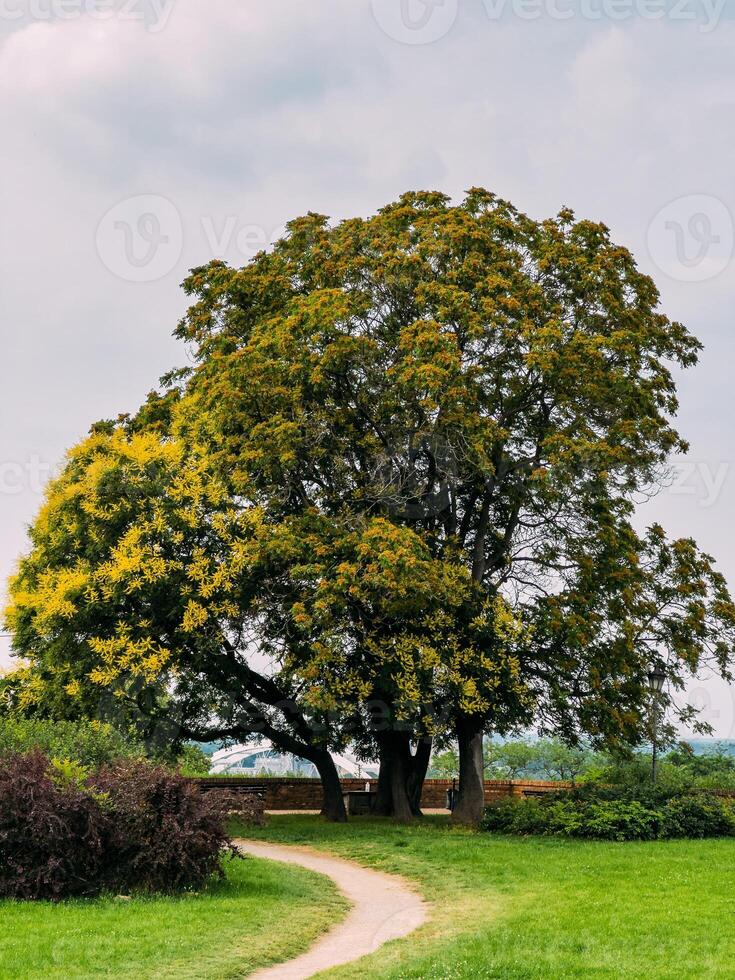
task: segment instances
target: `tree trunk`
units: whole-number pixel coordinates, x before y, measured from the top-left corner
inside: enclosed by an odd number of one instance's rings
[[[410,758],[410,768],[407,783],[407,790],[412,813],[418,817],[422,817],[421,804],[421,798],[432,749],[432,739],[423,737],[418,743],[416,754]]]
[[[384,732],[378,738],[379,745],[380,767],[378,783],[378,798],[372,813],[379,816],[391,816],[402,822],[408,822],[414,817],[408,790],[408,783],[412,761],[409,749],[408,737],[399,732]]]
[[[380,769],[379,773],[377,799],[372,813],[379,816],[392,816],[399,821],[408,822],[415,816],[421,816],[420,801],[431,752],[431,739],[420,739],[416,755],[412,756],[410,750],[410,739],[408,734],[393,732],[381,736],[379,743]]]
[[[342,823],[347,822],[347,817],[342,788],[338,772],[333,759],[329,752],[320,752],[310,759],[316,767],[321,779],[323,791],[323,804],[321,813],[329,821]]]
[[[393,816],[396,821],[403,823],[408,823],[412,821],[414,816],[407,788],[409,772],[408,759],[410,755],[407,744],[405,754],[398,743],[394,754],[391,767],[391,789],[393,809]]]
[[[373,810],[373,815],[387,817],[393,815],[392,778],[392,770],[393,758],[391,747],[386,740],[381,739],[379,745],[379,761],[380,765],[378,778],[377,797]]]
[[[465,719],[458,724],[457,731],[459,746],[460,779],[457,803],[452,816],[452,823],[467,826],[479,826],[484,810],[484,771],[483,748],[483,727],[481,722]]]

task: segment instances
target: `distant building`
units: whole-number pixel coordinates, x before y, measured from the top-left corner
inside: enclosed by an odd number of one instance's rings
[[[253,740],[246,743],[220,749],[212,755],[210,773],[221,775],[240,775],[257,777],[266,775],[279,776],[294,775],[304,777],[318,777],[318,773],[313,763],[294,755],[276,750],[268,740]],[[374,763],[361,763],[349,754],[332,754],[340,778],[377,778],[379,768]]]

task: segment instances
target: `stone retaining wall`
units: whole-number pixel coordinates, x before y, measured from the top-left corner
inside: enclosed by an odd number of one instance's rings
[[[303,778],[268,778],[234,777],[205,777],[194,780],[205,790],[226,788],[230,790],[247,792],[258,791],[264,795],[266,810],[319,810],[322,804],[322,790],[320,780]],[[485,784],[485,800],[489,805],[511,796],[536,796],[569,788],[572,783],[520,780],[487,780]],[[453,781],[430,779],[425,782],[422,795],[422,807],[429,809],[446,809],[446,794]],[[372,792],[377,789],[377,780],[359,779],[342,779],[343,792],[365,790],[368,783]]]

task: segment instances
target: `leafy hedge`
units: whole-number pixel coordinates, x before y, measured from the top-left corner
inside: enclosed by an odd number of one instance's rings
[[[165,768],[138,760],[124,760],[93,773],[73,761],[59,762],[37,751],[0,757],[0,898],[45,899],[95,895],[103,891],[125,892],[141,890],[156,892],[199,887],[214,875],[221,874],[221,858],[231,847],[224,828],[224,813],[217,801],[202,794],[190,781]]]
[[[58,721],[10,716],[0,716],[0,756],[27,753],[38,750],[53,758],[71,760],[87,767],[96,768],[123,757],[142,757],[143,748],[125,737],[110,725],[96,721]]]
[[[96,720],[65,721],[40,718],[28,718],[17,715],[0,713],[0,756],[40,750],[52,758],[73,760],[84,766],[96,768],[123,758],[143,758],[150,754],[151,748],[130,734],[124,734],[109,724]],[[169,745],[157,753],[156,758],[187,776],[206,776],[209,772],[211,760],[198,745],[186,743],[180,746]]]
[[[621,841],[735,836],[735,801],[706,793],[695,793],[684,795],[642,794],[640,798],[597,788],[514,801],[509,800],[486,810],[483,825],[484,830],[516,834],[539,834]]]

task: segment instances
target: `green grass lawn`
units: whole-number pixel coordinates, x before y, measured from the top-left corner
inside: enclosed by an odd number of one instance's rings
[[[391,944],[356,966],[339,968],[324,976],[446,980],[450,978],[675,978],[735,978],[735,840],[687,841],[617,844],[540,838],[512,838],[450,830],[442,818],[426,818],[420,826],[406,828],[363,817],[346,826],[329,825],[314,817],[285,815],[273,818],[267,829],[243,834],[269,840],[312,845],[413,880],[432,905],[432,921],[413,937]]]
[[[258,967],[293,956],[310,946],[320,933],[342,915],[347,907],[328,879],[299,868],[248,858],[227,863],[227,878],[203,892],[176,898],[76,901],[57,904],[0,902],[0,977],[4,980],[102,977],[207,980],[242,977]]]
[[[443,818],[428,818],[416,827],[397,827],[386,821],[359,819],[346,826],[329,825],[314,816],[275,816],[265,830],[243,830],[243,836],[314,846],[411,879],[431,904],[431,921],[412,937],[390,944],[359,964],[334,970],[324,976],[384,980],[485,978],[735,978],[735,840],[614,844],[538,838],[520,839],[450,830]],[[298,868],[250,859],[228,864],[227,879],[204,892],[173,899],[108,899],[57,904],[0,903],[0,978],[187,978],[241,978],[258,967],[296,955],[344,913],[344,904],[328,880]]]

